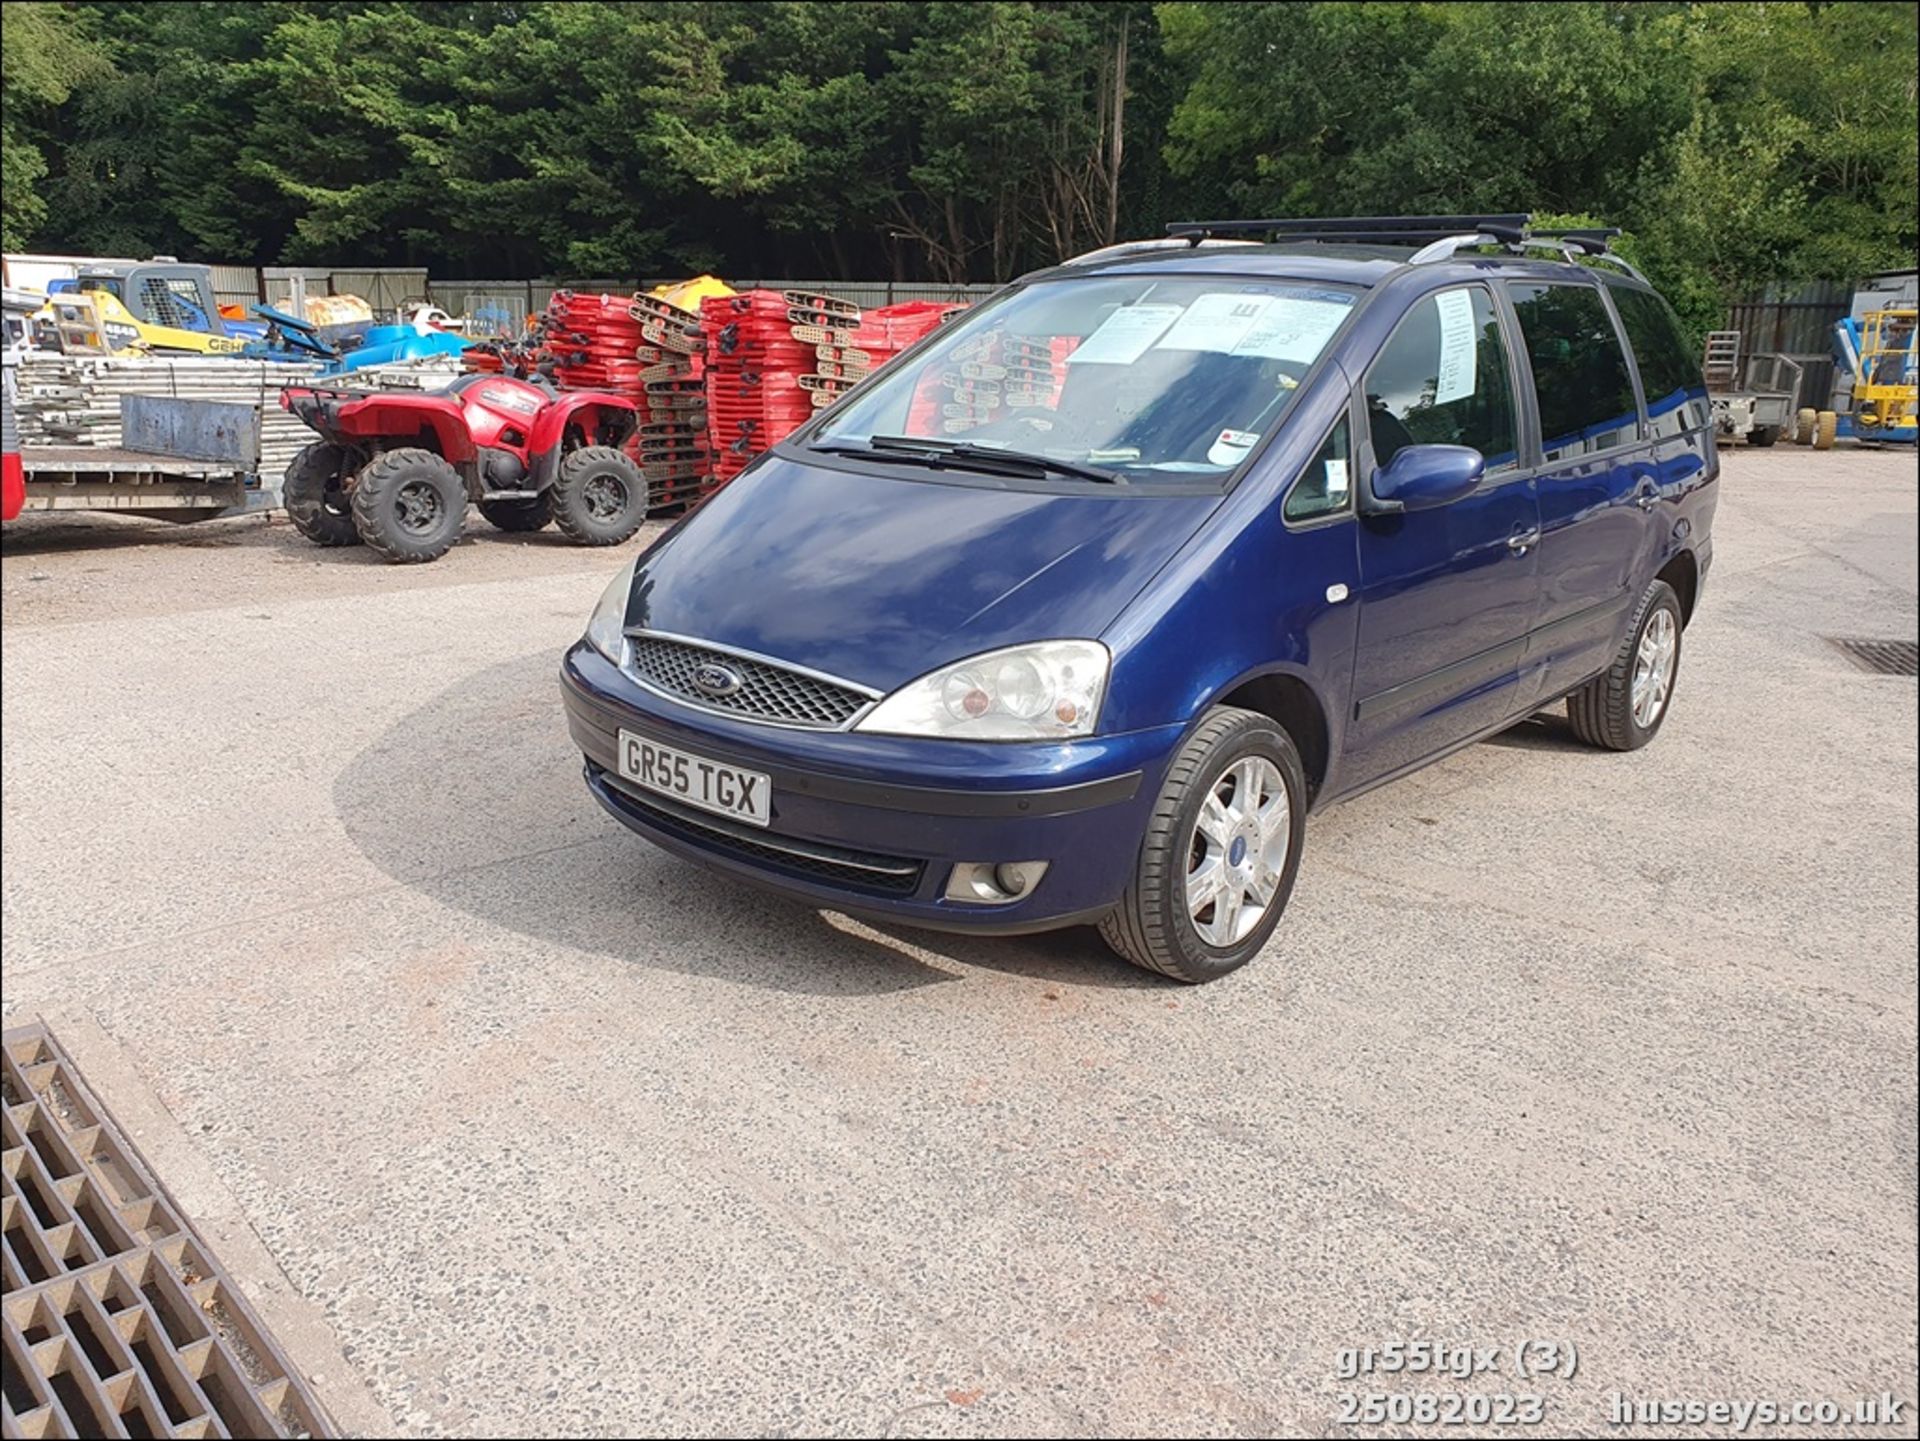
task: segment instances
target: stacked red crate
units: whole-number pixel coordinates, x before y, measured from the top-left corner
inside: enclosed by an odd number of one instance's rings
[[[855,344],[872,357],[872,366],[877,368],[918,341],[953,315],[965,309],[966,305],[926,301],[908,301],[866,312],[855,334]]]
[[[636,356],[641,339],[639,322],[630,315],[631,297],[606,294],[590,295],[558,290],[551,299],[546,316],[547,344],[553,360],[555,378],[563,389],[602,389],[640,401],[642,361]]]
[[[872,356],[873,367],[880,368],[966,307],[960,304],[925,301],[909,301],[867,312],[855,334],[858,347]],[[909,412],[909,430],[916,434],[928,434],[941,429],[941,405],[948,397],[938,384],[929,382],[919,385]]]
[[[716,483],[726,483],[752,460],[840,396],[868,372],[869,356],[852,342],[861,314],[850,302],[810,292],[757,290],[703,300],[700,314],[705,335],[707,420]]]
[[[703,371],[705,343],[700,315],[644,293],[633,297],[629,310],[641,333],[636,357],[642,362],[639,428],[632,448],[658,505],[689,502],[712,488],[713,464],[708,440]]]

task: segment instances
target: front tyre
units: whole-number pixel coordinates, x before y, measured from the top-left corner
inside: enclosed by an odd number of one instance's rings
[[[347,456],[343,448],[323,440],[306,445],[291,461],[283,479],[282,504],[294,529],[308,540],[323,547],[340,547],[361,543],[355,526],[350,499],[340,483]]]
[[[1665,582],[1656,580],[1642,599],[1626,638],[1607,671],[1567,697],[1567,710],[1573,731],[1585,742],[1611,750],[1630,751],[1646,745],[1658,731],[1668,713],[1680,661],[1682,618],[1677,595]]]
[[[576,544],[595,546],[616,545],[632,537],[644,521],[649,505],[648,486],[636,462],[613,447],[591,446],[573,450],[562,459],[557,477],[550,491],[553,515],[559,529]]]
[[[464,483],[452,465],[431,451],[411,447],[384,451],[363,468],[353,488],[352,505],[355,527],[366,544],[391,562],[418,564],[439,559],[458,539],[463,529],[468,498]]]
[[[1118,906],[1099,923],[1104,940],[1125,960],[1191,984],[1221,977],[1252,960],[1271,935],[1292,895],[1304,839],[1306,796],[1304,769],[1292,738],[1266,716],[1239,708],[1215,707],[1175,756],[1150,817],[1133,877]]]

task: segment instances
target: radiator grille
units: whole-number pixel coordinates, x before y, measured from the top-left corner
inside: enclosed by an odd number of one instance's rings
[[[657,689],[696,705],[745,718],[813,729],[841,729],[871,704],[873,697],[865,691],[774,664],[694,644],[643,634],[631,636],[632,664],[636,675]],[[699,685],[696,678],[704,667],[720,667],[738,681],[738,688],[729,694],[718,694]]]

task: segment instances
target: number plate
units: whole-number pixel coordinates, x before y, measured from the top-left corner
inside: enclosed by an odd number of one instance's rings
[[[623,729],[618,736],[618,773],[623,779],[692,807],[763,827],[771,820],[771,777],[740,769],[664,745]]]

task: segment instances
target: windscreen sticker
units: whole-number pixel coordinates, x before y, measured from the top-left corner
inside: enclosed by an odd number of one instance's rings
[[[1137,305],[1119,308],[1066,358],[1069,364],[1099,363],[1110,364],[1130,364],[1139,358],[1182,313],[1182,307],[1175,305]]]
[[[1230,352],[1236,355],[1311,364],[1350,311],[1350,303],[1309,300],[1285,295],[1275,296]]]
[[[1324,469],[1327,499],[1330,503],[1337,504],[1344,503],[1349,489],[1348,464],[1345,459],[1336,458],[1324,461]]]
[[[1207,458],[1210,463],[1217,466],[1237,465],[1247,454],[1260,437],[1259,433],[1225,429],[1219,433],[1209,450]]]
[[[1206,293],[1197,298],[1158,343],[1158,348],[1165,349],[1231,353],[1263,315],[1269,303],[1267,296],[1243,293]]]
[[[1441,293],[1435,299],[1440,329],[1440,354],[1434,405],[1442,405],[1471,396],[1477,388],[1477,340],[1472,309],[1472,296],[1467,290],[1457,289]]]

